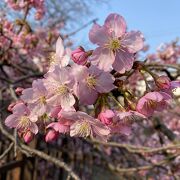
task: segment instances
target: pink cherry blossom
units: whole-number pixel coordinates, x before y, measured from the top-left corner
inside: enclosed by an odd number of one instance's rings
[[[106,19],[104,24],[105,25],[101,26],[97,24],[94,24],[89,34],[89,38],[91,42],[98,45],[99,47],[95,49],[94,53],[93,51],[92,63],[96,64],[100,68],[106,70],[104,71],[109,71],[112,67],[117,71],[121,73],[123,73],[131,69],[134,61],[134,53],[138,52],[139,51],[143,48],[143,38],[142,34],[138,31],[136,31],[126,32],[126,23],[123,17],[117,14],[110,14]]]
[[[137,104],[136,110],[140,113],[148,117],[152,115],[154,112],[155,111],[161,111],[167,107],[168,103],[168,101],[172,99],[172,97],[168,94],[164,92],[150,92],[148,93],[144,96],[140,98]]]
[[[112,124],[113,120],[113,118],[115,115],[115,114],[112,110],[108,109],[101,111],[99,115],[98,114],[98,118],[103,124],[108,125]]]
[[[47,101],[49,103],[53,106],[61,106],[63,110],[64,109],[68,109],[74,105],[75,103],[75,99],[72,93],[72,88],[74,84],[74,80],[70,73],[68,72],[72,69],[68,68],[60,68],[59,66],[55,66],[55,68],[52,72],[48,72],[45,76],[45,78],[44,82],[49,94]]]
[[[113,86],[114,78],[109,72],[105,72],[102,70],[101,70],[94,66],[92,66],[89,68],[88,68],[84,66],[74,66],[74,68],[73,68],[76,84],[75,82],[74,91],[75,95],[79,98],[80,102],[87,105],[93,104],[96,100],[98,96],[99,93],[107,93],[116,87],[114,85]]]
[[[86,52],[85,51],[82,47],[80,47],[78,48],[73,51],[72,51],[71,55],[71,59],[76,63],[80,65],[82,65],[86,64],[88,56],[88,53]]]
[[[35,118],[35,116],[38,117],[33,120],[36,121],[37,121],[39,117],[46,113],[49,113],[51,108],[51,107],[47,102],[48,91],[47,90],[45,87],[42,79],[38,79],[38,80],[33,81],[32,86],[32,88],[30,88],[23,90],[21,98],[23,101],[27,103],[28,107]]]
[[[62,117],[66,119],[68,119],[74,121],[74,122],[70,127],[70,136],[75,136],[87,138],[89,135],[91,138],[95,138],[104,141],[106,141],[110,132],[109,128],[102,124],[99,120],[95,119],[87,114],[83,112],[79,111],[77,112],[62,112]]]
[[[35,134],[39,133],[38,132],[38,128],[37,125],[33,122],[31,120],[29,114],[30,116],[30,112],[28,108],[22,103],[19,103],[15,105],[13,109],[13,114],[8,116],[5,121],[6,126],[10,127],[11,128],[15,128],[19,130],[24,132],[29,131],[30,131]]]
[[[147,117],[142,114],[135,111],[131,111],[130,109],[130,111],[118,112],[116,112],[114,117],[113,119],[113,123],[109,126],[111,129],[111,133],[117,133],[125,135],[130,135],[132,127],[132,123],[136,122],[137,121],[139,120],[137,119],[144,119]]]
[[[51,62],[50,63],[49,71],[53,71],[55,66],[65,67],[69,64],[70,56],[68,54],[68,49],[64,50],[66,49],[64,49],[63,40],[59,37],[56,43],[56,50],[55,54],[52,55],[50,59]]]

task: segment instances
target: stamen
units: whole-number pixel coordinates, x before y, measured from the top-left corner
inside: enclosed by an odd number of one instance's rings
[[[58,94],[62,95],[66,95],[68,92],[69,91],[67,86],[66,85],[62,85],[58,87],[56,91],[57,91]]]
[[[120,49],[120,47],[121,45],[119,40],[117,39],[112,39],[111,41],[110,39],[109,48],[113,51],[114,51],[118,49]]]
[[[45,96],[41,96],[39,99],[40,103],[42,104],[46,104],[46,100]]]
[[[88,137],[90,134],[90,126],[88,122],[87,121],[83,121],[85,122],[82,122],[79,126],[77,130],[78,134],[83,137]]]
[[[95,77],[93,76],[88,76],[90,77],[86,77],[88,78],[86,79],[88,87],[93,88],[96,86],[97,82]]]
[[[17,127],[21,128],[25,128],[25,129],[29,127],[31,122],[30,121],[28,117],[26,116],[22,116],[20,119],[19,123],[18,123]]]

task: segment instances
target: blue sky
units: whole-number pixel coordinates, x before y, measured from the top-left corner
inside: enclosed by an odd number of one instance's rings
[[[91,8],[93,12],[92,16],[88,18],[89,20],[97,17],[99,19],[98,23],[102,25],[107,15],[113,12],[121,14],[125,19],[127,23],[129,30],[140,30],[144,34],[146,41],[150,46],[150,52],[155,51],[158,45],[164,42],[168,42],[176,38],[176,37],[180,37],[180,0],[123,0],[109,0],[108,5],[94,5]],[[86,47],[92,47],[88,40],[88,33],[91,26],[88,26],[87,28],[80,32],[75,36],[73,38],[75,44],[82,44]]]

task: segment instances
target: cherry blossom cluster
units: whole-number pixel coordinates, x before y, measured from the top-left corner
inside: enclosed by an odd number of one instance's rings
[[[14,0],[5,0],[5,1],[8,5],[11,8],[16,11],[24,10],[25,9],[32,8],[32,7],[36,9],[35,18],[37,20],[41,20],[43,17],[45,13],[45,11],[44,0],[16,0],[18,1]]]
[[[170,42],[172,43],[165,44],[161,44],[158,48],[156,54],[152,54],[148,55],[149,62],[150,61],[155,62],[159,62],[173,64],[177,64],[178,62],[179,57],[180,59],[180,45],[179,45],[177,40],[175,41]]]
[[[117,14],[110,14],[105,20],[104,25],[94,24],[89,33],[89,38],[92,43],[97,45],[97,49],[86,51],[82,46],[72,51],[64,47],[62,39],[59,37],[56,43],[56,52],[51,55],[51,62],[48,70],[42,79],[34,80],[30,89],[17,88],[16,93],[20,96],[20,100],[14,104],[11,104],[8,109],[13,113],[7,117],[5,121],[6,126],[17,129],[19,134],[27,143],[31,141],[37,133],[42,133],[45,135],[46,142],[50,142],[57,139],[62,134],[68,134],[71,136],[87,138],[88,137],[97,139],[102,141],[106,141],[114,134],[130,135],[132,124],[138,120],[150,118],[155,112],[165,110],[173,99],[173,91],[180,86],[180,81],[172,81],[165,75],[160,76],[151,71],[144,62],[137,61],[136,54],[144,48],[144,39],[142,33],[138,31],[133,31],[127,32],[126,22],[123,17]],[[152,83],[148,84],[146,80],[146,91],[139,97],[128,88],[127,82],[124,78],[134,71],[138,71],[144,79],[145,72],[152,77]],[[123,102],[115,95],[117,92],[123,97]]]

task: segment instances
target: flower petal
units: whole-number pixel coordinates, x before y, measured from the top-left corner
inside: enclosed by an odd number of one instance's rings
[[[127,48],[130,53],[136,53],[136,52],[141,50],[143,48],[144,44],[144,39],[142,33],[138,31],[132,31],[127,33],[122,37],[121,44],[121,45]]]
[[[102,46],[103,45],[108,41],[109,37],[108,32],[107,34],[106,28],[97,24],[94,24],[89,33],[89,38],[92,43]]]
[[[112,36],[117,37],[121,37],[126,31],[126,23],[123,17],[118,14],[114,13],[112,14],[110,14],[106,19],[104,25],[110,32],[114,33],[114,35]]]

